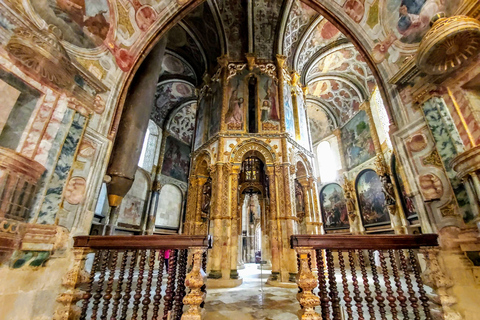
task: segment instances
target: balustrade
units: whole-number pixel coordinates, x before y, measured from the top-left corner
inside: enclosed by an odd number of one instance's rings
[[[62,295],[62,302],[69,302],[72,304],[65,307],[63,315],[58,315],[56,319],[150,319],[179,320],[202,319],[202,303],[205,297],[204,285],[206,257],[206,249],[211,247],[211,238],[203,236],[192,236],[172,235],[164,236],[151,235],[147,236],[83,236],[75,237],[74,247],[77,251],[81,250],[82,257],[77,257],[77,267],[67,275],[69,279],[77,279],[64,284],[69,290]],[[88,253],[93,253],[94,257],[89,274],[83,268]],[[170,255],[166,264],[165,257],[165,250],[170,250]],[[81,300],[81,308],[75,305]],[[189,309],[184,313],[184,305]],[[187,287],[191,291],[186,295]],[[187,268],[191,270],[187,275]]]
[[[437,235],[429,234],[427,235],[371,235],[365,236],[317,235],[295,235],[291,237],[291,247],[297,251],[299,269],[297,280],[300,291],[297,297],[301,306],[299,319],[350,319],[411,319],[432,319],[429,300],[422,281],[420,265],[417,257],[418,249],[431,250],[437,245]],[[317,277],[313,274],[309,261],[315,254],[318,273]],[[318,291],[312,283],[312,279],[317,279]],[[319,313],[315,312],[315,307],[320,307]],[[363,284],[358,281],[359,277],[363,280]]]

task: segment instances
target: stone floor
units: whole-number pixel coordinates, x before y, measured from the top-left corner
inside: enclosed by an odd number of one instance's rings
[[[296,296],[298,289],[292,289],[273,287],[265,285],[271,271],[257,269],[257,265],[253,264],[247,264],[245,270],[239,270],[240,275],[243,279],[243,283],[240,287],[225,289],[208,289],[205,307],[206,311],[206,320],[224,320],[228,319],[243,320],[261,319],[264,320],[288,320],[297,319],[296,312],[300,309]]]

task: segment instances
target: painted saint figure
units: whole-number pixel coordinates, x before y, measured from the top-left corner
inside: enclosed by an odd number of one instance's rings
[[[243,104],[244,100],[243,97],[238,97],[237,89],[234,89],[230,98],[228,111],[226,115],[226,122],[229,126],[228,125],[229,129],[237,129],[237,130],[241,129],[243,122]]]

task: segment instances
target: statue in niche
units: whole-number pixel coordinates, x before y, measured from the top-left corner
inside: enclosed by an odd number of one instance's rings
[[[211,179],[210,177],[204,185],[203,184],[202,193],[202,197],[201,212],[202,218],[208,218],[209,213],[210,209],[211,198],[212,188],[211,183]]]
[[[344,178],[344,184],[343,189],[344,187],[346,206],[348,215],[352,221],[355,221],[357,215],[356,214],[356,204],[354,196],[354,190],[352,181],[348,180],[346,176]]]
[[[382,192],[384,193],[385,197],[385,203],[387,206],[394,205],[396,204],[395,193],[393,183],[392,184],[389,174],[384,174],[386,175],[380,176],[380,179],[382,183]]]
[[[297,218],[299,218],[302,222],[305,215],[304,195],[302,187],[298,181],[296,181],[295,186],[295,190],[296,208]]]

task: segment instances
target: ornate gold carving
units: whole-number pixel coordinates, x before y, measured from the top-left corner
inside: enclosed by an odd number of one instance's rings
[[[317,284],[317,279],[310,268],[309,263],[309,257],[312,253],[312,248],[296,248],[297,253],[300,261],[299,266],[299,272],[296,277],[296,281],[298,286],[302,289],[297,295],[297,299],[301,306],[300,315],[300,319],[305,320],[320,320],[321,318],[319,314],[315,312],[314,308],[320,305],[320,299],[317,295],[313,294],[312,290],[316,288]]]
[[[249,71],[252,71],[253,69],[256,65],[256,58],[255,54],[251,53],[246,53],[245,55],[247,62],[247,67]]]
[[[430,155],[426,156],[427,157],[422,158],[422,161],[423,165],[432,165],[438,167],[442,167],[442,162],[440,157],[437,151],[435,150],[433,150]]]
[[[201,291],[204,284],[205,273],[202,268],[203,254],[205,250],[204,248],[192,248],[191,250],[193,257],[193,265],[192,270],[188,273],[186,277],[185,284],[191,291],[184,297],[183,301],[184,305],[188,306],[188,310],[182,315],[181,320],[201,320],[202,318],[200,305],[201,305],[205,297],[205,293]]]
[[[298,85],[298,81],[300,78],[300,74],[299,76],[298,72],[295,71],[291,73],[291,79],[290,84],[294,87]]]
[[[379,176],[383,176],[387,174],[388,174],[389,170],[386,164],[383,154],[379,153],[378,153],[375,160],[375,165],[377,173]]]
[[[435,21],[432,27],[423,38],[419,46],[416,59],[416,65],[425,73],[434,75],[445,74],[453,71],[468,63],[471,59],[475,57],[480,49],[480,21],[466,16],[455,16],[447,18],[441,17]]]
[[[443,217],[452,216],[457,216],[458,214],[457,210],[456,209],[456,205],[454,201],[452,199],[449,203],[441,208],[440,211]]]

